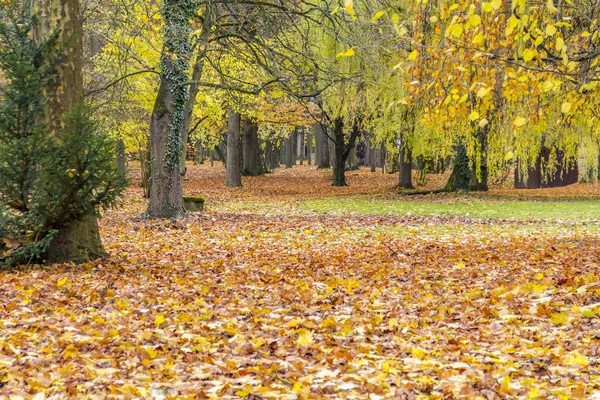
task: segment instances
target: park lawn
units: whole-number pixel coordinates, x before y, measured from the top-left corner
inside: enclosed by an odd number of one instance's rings
[[[0,398],[9,396],[89,399],[114,398],[303,399],[491,398],[592,398],[600,393],[598,332],[600,328],[599,235],[580,219],[589,202],[563,207],[573,220],[530,219],[507,220],[508,206],[500,219],[489,218],[486,210],[497,210],[497,200],[477,199],[466,205],[445,204],[449,199],[415,203],[392,196],[393,186],[382,178],[375,194],[366,174],[352,177],[353,186],[321,193],[303,192],[302,173],[306,172],[314,184],[329,188],[328,177],[304,171],[278,171],[272,176],[249,179],[244,189],[218,189],[219,170],[211,187],[192,169],[186,193],[207,196],[207,211],[177,222],[143,220],[144,202],[137,187],[129,189],[122,209],[110,211],[99,222],[109,257],[82,265],[29,266],[15,271],[0,271]],[[477,211],[480,217],[452,215],[454,206]],[[398,204],[430,215],[409,215],[399,211]],[[542,204],[535,215],[546,218],[553,206]],[[432,215],[438,206],[450,215]],[[367,196],[384,197],[376,201],[366,201]]]
[[[364,214],[410,216],[455,216],[471,218],[526,220],[563,220],[600,221],[600,200],[583,200],[553,201],[552,199],[523,201],[500,200],[496,198],[490,199],[480,197],[458,196],[440,201],[431,201],[424,197],[410,201],[403,196],[395,200],[388,200],[356,198],[340,198],[319,199],[302,201],[298,205],[300,209],[341,214]]]

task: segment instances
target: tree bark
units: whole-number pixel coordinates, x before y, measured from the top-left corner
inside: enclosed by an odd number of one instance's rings
[[[183,127],[182,134],[182,150],[180,162],[180,171],[184,176],[186,172],[185,163],[189,136],[193,114],[193,110],[196,102],[196,97],[198,93],[200,80],[202,76],[211,28],[215,17],[214,14],[215,10],[214,6],[208,3],[204,15],[202,30],[199,41],[201,44],[197,53],[193,69],[191,82],[189,88],[189,97],[185,106]]]
[[[318,169],[327,169],[331,167],[330,163],[329,150],[329,142],[328,138],[323,131],[323,129],[320,123],[315,123],[314,125],[316,144],[316,154]]]
[[[279,166],[277,158],[277,150],[274,145],[273,140],[267,139],[265,143],[265,164],[268,171],[273,171]]]
[[[241,179],[240,156],[240,114],[230,109],[228,112],[228,128],[227,147],[226,180],[226,187],[241,187],[242,185]]]
[[[408,144],[402,141],[400,145],[399,154],[399,187],[406,189],[413,189],[412,180],[412,150]]]
[[[257,176],[266,174],[265,167],[258,135],[258,125],[248,117],[245,116],[243,126],[244,126],[243,145],[243,176]]]
[[[124,140],[119,139],[116,144],[116,160],[117,167],[124,175],[126,172],[126,162],[125,145],[123,141]]]
[[[289,136],[286,140],[286,169],[292,168],[293,164],[295,164],[295,160],[293,148],[293,137],[295,134],[295,129],[294,131],[290,132]]]
[[[333,176],[334,181],[332,186],[347,186],[345,175],[345,165],[350,153],[354,148],[360,131],[357,125],[353,126],[347,142],[346,142],[343,130],[343,123],[340,118],[336,118],[334,121],[333,131],[335,152],[335,158]]]
[[[306,130],[306,137],[307,157],[307,163],[308,165],[312,165],[312,145],[313,137],[310,130]]]
[[[303,165],[305,150],[304,139],[304,133],[303,128],[299,128],[298,130],[297,128],[297,152],[299,157],[299,161],[300,165]]]
[[[61,62],[57,63],[55,75],[47,84],[45,90],[48,96],[45,107],[44,117],[49,133],[60,138],[61,126],[61,117],[66,113],[71,112],[76,104],[81,102],[83,97],[83,34],[80,5],[78,0],[32,0],[32,13],[37,22],[33,33],[35,42],[39,43],[49,40],[51,36],[57,32],[54,46],[49,49],[55,53],[48,56],[52,57],[57,56]],[[59,232],[49,245],[47,256],[47,263],[75,262],[80,263],[106,255],[101,240],[96,216],[91,215],[71,222],[63,228]]]
[[[346,164],[346,168],[349,172],[350,171],[358,170],[359,168],[356,152],[356,143],[355,145],[350,151]]]
[[[183,200],[183,177],[181,173],[181,166],[185,161],[182,151],[185,146],[183,142],[186,105],[189,101],[187,63],[191,50],[189,40],[191,29],[190,16],[195,13],[195,7],[192,3],[175,0],[164,0],[163,5],[163,15],[165,22],[161,60],[161,77],[159,87],[152,114],[150,127],[152,163],[150,196],[147,213],[148,218],[165,218],[176,219],[186,215]]]

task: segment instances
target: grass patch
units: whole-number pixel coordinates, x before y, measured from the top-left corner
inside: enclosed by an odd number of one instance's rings
[[[462,202],[450,200],[445,202],[393,200],[344,199],[334,198],[330,199],[304,201],[297,204],[300,209],[322,212],[386,215],[404,216],[408,215],[423,216],[455,216],[473,218],[508,219],[521,220],[540,219],[557,220],[561,219],[596,220],[600,219],[600,201],[533,201],[529,202],[509,201],[471,201],[467,198],[456,198]]]

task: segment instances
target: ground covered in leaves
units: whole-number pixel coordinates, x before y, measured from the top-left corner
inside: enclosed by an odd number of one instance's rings
[[[349,173],[349,188],[331,188],[327,173],[307,167],[276,171],[274,175],[244,179],[244,189],[224,189],[222,168],[192,167],[185,194],[206,196],[208,210],[178,222],[141,220],[145,204],[139,189],[132,185],[123,208],[107,213],[100,225],[109,257],[79,266],[59,265],[0,272],[0,398],[158,398],[272,399],[557,398],[600,398],[600,303],[598,214],[579,218],[475,218],[453,214],[402,215],[403,201],[455,204],[486,202],[494,210],[495,195],[547,197],[547,192],[492,191],[489,198],[465,196],[438,196],[397,200],[394,176],[365,172]],[[384,202],[399,201],[396,212],[362,212],[358,202],[367,199]],[[577,185],[552,194],[596,199],[597,185]],[[344,209],[315,208],[315,200],[333,204],[333,198],[343,197]]]

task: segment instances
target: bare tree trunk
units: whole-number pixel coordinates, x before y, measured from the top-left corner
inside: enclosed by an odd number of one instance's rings
[[[241,187],[242,185],[241,179],[240,162],[240,114],[230,109],[228,112],[228,126],[227,149],[226,178],[226,187]]]
[[[315,131],[316,149],[316,154],[318,169],[326,169],[330,168],[329,145],[329,140],[323,131],[323,129],[320,123],[315,123],[313,126]]]
[[[346,164],[346,169],[349,171],[357,170],[359,169],[357,157],[356,152],[356,143],[355,145],[350,151]]]
[[[307,156],[307,163],[308,165],[312,165],[312,150],[313,146],[312,144],[313,140],[313,136],[310,130],[306,130],[306,136]]]
[[[298,151],[300,165],[303,165],[305,149],[304,140],[304,133],[303,128],[299,128],[301,129],[297,129],[297,153]]]
[[[286,167],[287,169],[292,168],[293,164],[295,164],[295,160],[293,148],[293,137],[295,134],[295,130],[291,132],[290,132],[289,136],[286,140]]]
[[[124,140],[119,139],[117,142],[116,147],[116,160],[117,167],[124,175],[126,172],[126,162],[125,145],[123,141]]]
[[[55,53],[48,56],[52,57],[57,56],[61,62],[57,64],[55,76],[48,82],[45,89],[48,97],[45,107],[45,122],[50,133],[59,137],[61,132],[61,117],[66,113],[71,112],[76,104],[82,101],[83,89],[83,37],[80,5],[78,0],[32,0],[32,14],[37,21],[34,31],[34,40],[38,43],[49,40],[52,35],[56,33],[55,45],[51,50]],[[72,262],[82,262],[104,256],[105,252],[100,237],[96,216],[87,216],[79,220],[73,221],[61,229],[48,248],[47,263]]]
[[[185,162],[186,160],[187,147],[193,114],[193,110],[196,102],[196,97],[200,87],[199,83],[202,76],[211,28],[213,24],[215,8],[208,2],[204,16],[203,22],[199,48],[194,65],[192,74],[192,78],[189,89],[189,97],[185,106],[183,127],[182,134],[182,150],[181,157],[180,171],[184,176],[186,172]]]
[[[334,120],[333,135],[335,142],[335,158],[333,176],[334,179],[333,186],[347,186],[345,175],[345,164],[351,152],[355,147],[358,136],[360,131],[357,125],[353,126],[348,140],[346,143],[343,130],[343,123],[341,119],[338,118]]]
[[[412,150],[409,145],[402,140],[400,145],[399,154],[399,187],[406,189],[413,189],[412,180]]]
[[[258,125],[249,118],[245,117],[243,125],[244,125],[243,146],[243,176],[257,176],[266,174],[265,167],[258,135]]]

